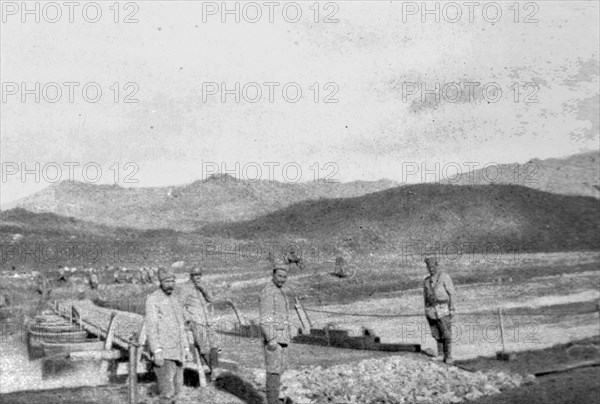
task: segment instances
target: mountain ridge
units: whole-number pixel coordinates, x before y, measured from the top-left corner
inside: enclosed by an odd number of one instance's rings
[[[206,179],[194,181],[186,185],[155,187],[125,188],[115,184],[103,185],[67,181],[55,184],[30,196],[17,201],[8,206],[21,208],[34,212],[50,212],[108,226],[141,229],[170,229],[178,231],[194,231],[214,223],[228,223],[253,220],[301,202],[358,197],[398,187],[406,186],[391,180],[367,181],[355,181],[347,183],[314,182],[302,183],[285,183],[265,180],[247,181],[237,179],[228,174],[216,174]],[[458,178],[446,178],[439,181],[440,185],[472,186],[490,184],[518,185],[550,193],[600,198],[600,150],[571,156],[561,159],[532,160],[522,165],[508,164],[493,166],[471,172]]]

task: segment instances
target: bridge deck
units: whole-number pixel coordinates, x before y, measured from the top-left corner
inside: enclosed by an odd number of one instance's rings
[[[91,334],[104,339],[107,337],[110,322],[112,314],[115,313],[113,344],[122,349],[128,349],[130,341],[137,344],[142,330],[143,316],[133,313],[96,306],[91,300],[78,300],[76,301],[66,301],[58,302],[55,309],[57,313],[75,323],[79,324]],[[142,341],[145,341],[145,335],[142,335]]]

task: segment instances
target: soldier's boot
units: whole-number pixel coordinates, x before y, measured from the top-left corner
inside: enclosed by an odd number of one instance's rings
[[[437,356],[434,357],[433,360],[438,361],[439,361],[443,360],[444,356],[444,346],[442,341],[438,341],[437,344]]]
[[[454,363],[452,356],[452,345],[450,340],[444,340],[443,346],[444,348],[444,363],[448,364],[449,365],[453,365]]]
[[[267,373],[266,378],[266,386],[267,404],[280,404],[279,398],[280,384],[280,375],[273,373]]]

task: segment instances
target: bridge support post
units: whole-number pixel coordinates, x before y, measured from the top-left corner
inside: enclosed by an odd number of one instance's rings
[[[138,404],[138,389],[137,358],[137,353],[138,349],[136,345],[130,343],[129,348],[129,357],[128,388],[128,394],[129,398],[128,403],[131,404]]]

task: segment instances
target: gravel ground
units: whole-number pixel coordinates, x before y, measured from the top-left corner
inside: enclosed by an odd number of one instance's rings
[[[352,365],[337,365],[324,369],[319,366],[308,367],[300,370],[292,370],[285,373],[282,379],[282,394],[291,397],[296,403],[305,404],[337,403],[356,404],[402,404],[407,403],[416,404],[421,403],[436,404],[457,403],[499,393],[504,390],[511,389],[534,381],[534,377],[490,370],[486,372],[470,372],[438,362],[413,356],[398,356],[390,358],[365,360]],[[254,370],[253,383],[258,390],[264,390],[265,377],[264,370]]]

